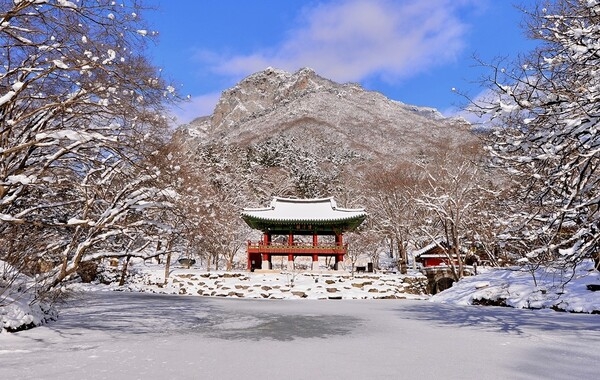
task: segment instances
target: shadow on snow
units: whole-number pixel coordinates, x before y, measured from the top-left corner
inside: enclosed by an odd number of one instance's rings
[[[256,341],[265,339],[283,341],[289,341],[299,338],[326,338],[333,335],[345,335],[350,333],[362,323],[361,319],[345,315],[302,315],[290,312],[272,313],[234,307],[245,303],[260,302],[255,300],[236,300],[226,303],[199,297],[156,295],[140,293],[122,293],[109,292],[105,293],[78,294],[65,305],[58,322],[49,324],[49,328],[62,335],[80,334],[86,330],[101,330],[117,338],[133,334],[184,335],[197,334],[210,338],[230,340],[251,340]]]

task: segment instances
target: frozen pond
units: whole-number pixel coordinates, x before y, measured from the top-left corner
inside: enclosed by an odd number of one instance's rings
[[[600,368],[600,316],[486,307],[459,307],[419,301],[395,300],[363,300],[293,301],[220,299],[183,296],[164,296],[132,293],[97,292],[83,294],[62,307],[60,320],[43,327],[14,334],[0,334],[0,379],[352,379],[431,378],[462,379],[538,379],[597,378]]]

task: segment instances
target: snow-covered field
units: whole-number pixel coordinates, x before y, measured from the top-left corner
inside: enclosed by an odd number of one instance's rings
[[[0,334],[0,379],[235,379],[242,378],[281,379],[383,379],[403,377],[419,378],[480,379],[596,378],[600,368],[600,315],[561,313],[548,309],[560,304],[563,309],[587,313],[600,309],[600,292],[589,291],[585,285],[600,282],[600,274],[583,265],[566,286],[558,286],[556,272],[536,272],[537,286],[532,286],[532,274],[517,270],[493,270],[459,281],[454,287],[431,298],[419,294],[424,279],[415,273],[411,276],[363,274],[309,273],[248,273],[208,272],[197,269],[174,268],[164,285],[164,267],[140,264],[126,286],[71,284],[72,298],[59,307],[61,318],[36,328],[11,334]],[[499,301],[514,308],[467,306],[480,299]],[[545,308],[541,310],[519,310],[526,307]]]
[[[133,265],[125,285],[117,286],[120,270],[104,270],[102,278],[109,285],[72,283],[67,288],[73,291],[92,291],[111,290],[153,293],[171,295],[221,297],[230,298],[331,300],[348,299],[427,299],[426,288],[428,279],[417,271],[412,271],[407,275],[362,273],[353,275],[343,272],[326,271],[316,272],[283,272],[273,271],[269,273],[229,272],[209,272],[203,269],[176,266],[172,269],[166,282],[164,278],[164,266],[140,262]],[[431,298],[432,302],[465,305],[479,304],[486,305],[502,305],[516,308],[549,309],[572,312],[600,314],[600,291],[590,291],[587,286],[593,285],[600,288],[600,273],[594,270],[592,261],[580,265],[566,284],[560,280],[564,274],[552,269],[539,269],[535,272],[536,284],[531,274],[523,268],[506,268],[498,269],[488,268],[477,276],[463,278],[451,288]],[[30,304],[31,294],[16,293],[2,296],[0,308],[0,329],[13,329],[28,325],[38,325],[49,319],[55,319],[55,310],[39,304]],[[29,288],[25,279],[22,288]]]
[[[12,334],[0,334],[0,379],[329,379],[382,379],[403,378],[426,379],[594,379],[600,371],[600,330],[599,315],[560,313],[549,310],[521,310],[509,308],[449,305],[412,300],[301,300],[236,299],[145,294],[132,292],[89,292],[80,294],[62,306],[60,319],[41,327]]]
[[[305,299],[424,299],[429,297],[425,294],[427,279],[418,272],[405,276],[399,275],[373,274],[365,273],[352,275],[347,272],[339,272],[326,270],[315,272],[289,272],[273,271],[269,273],[260,273],[215,271],[211,272],[195,267],[187,269],[181,266],[173,266],[165,283],[165,265],[148,264],[143,261],[139,261],[130,264],[129,274],[125,285],[119,287],[120,268],[105,267],[99,276],[106,285],[98,281],[90,284],[83,284],[77,279],[65,286],[70,291],[101,291],[106,290],[144,292],[173,295],[204,296],[236,298]],[[20,276],[21,285],[11,288],[12,292],[5,294],[0,293],[0,331],[20,329],[24,326],[40,325],[46,320],[55,318],[55,310],[43,304],[32,303],[33,295],[31,291],[21,292],[16,289],[34,289],[35,285],[32,279]]]

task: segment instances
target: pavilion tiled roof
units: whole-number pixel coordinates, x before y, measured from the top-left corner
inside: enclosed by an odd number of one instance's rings
[[[269,207],[261,208],[244,208],[242,212],[242,217],[251,227],[260,229],[257,224],[271,223],[276,224],[305,223],[303,224],[323,224],[351,222],[350,224],[355,227],[361,223],[368,216],[363,208],[353,209],[342,208],[338,207],[333,197],[324,198],[300,199],[274,197]]]

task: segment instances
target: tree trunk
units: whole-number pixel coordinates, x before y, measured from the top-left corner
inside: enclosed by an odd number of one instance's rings
[[[164,284],[166,284],[168,280],[170,271],[171,258],[172,252],[171,253],[171,248],[173,241],[172,239],[168,239],[166,250],[167,252],[165,264],[165,269]]]
[[[407,253],[403,243],[400,239],[396,238],[398,253],[399,258],[398,256],[399,269],[401,274],[406,274],[407,272]]]
[[[166,257],[165,266],[164,284],[166,284],[168,280],[169,276],[171,259],[171,252],[168,252]]]
[[[226,271],[231,271],[233,268],[233,263],[235,256],[235,252],[231,253],[229,253],[227,254],[226,267]]]
[[[127,256],[127,257],[123,265],[122,272],[121,270],[121,275],[119,283],[119,286],[123,286],[124,285],[127,272],[128,266],[131,256]]]
[[[592,255],[592,256],[594,263],[594,268],[596,271],[600,271],[600,252],[597,252]]]

